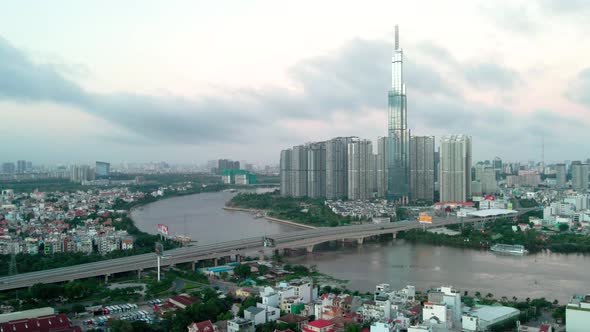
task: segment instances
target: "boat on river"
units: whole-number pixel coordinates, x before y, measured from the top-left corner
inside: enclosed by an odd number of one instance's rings
[[[494,244],[490,249],[492,251],[499,253],[511,254],[516,255],[523,255],[527,253],[529,252],[527,251],[523,245],[498,244]]]

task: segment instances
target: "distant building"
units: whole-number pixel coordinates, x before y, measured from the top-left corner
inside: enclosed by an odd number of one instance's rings
[[[471,195],[471,172],[472,150],[471,137],[464,135],[451,135],[442,137],[441,141],[440,162],[440,176],[439,180],[440,194],[440,202],[465,202]]]
[[[70,181],[78,183],[82,183],[86,181],[90,181],[95,179],[95,172],[90,166],[86,165],[75,165],[71,167],[70,172]]]
[[[376,187],[377,193],[377,197],[385,197],[387,193],[388,187],[388,169],[387,158],[389,140],[388,137],[378,137],[378,144],[376,162],[376,176],[375,174],[377,184]]]
[[[110,163],[104,162],[96,161],[95,166],[95,173],[97,178],[105,178],[109,176],[110,172]]]
[[[25,173],[25,171],[28,169],[26,168],[27,162],[24,160],[18,160],[17,163],[16,172],[20,174]]]
[[[217,167],[213,169],[213,173],[219,175],[223,174],[224,169],[225,170],[236,170],[240,169],[240,162],[238,161],[234,161],[227,159],[219,159],[217,162]]]
[[[281,196],[292,196],[292,169],[291,171],[292,163],[292,153],[293,153],[292,149],[281,150],[280,161],[280,190]]]
[[[294,146],[292,151],[291,166],[291,176],[292,196],[297,197],[303,197],[308,195],[308,191],[307,184],[308,177],[307,173],[308,169],[308,147],[304,145]]]
[[[15,164],[11,162],[6,162],[2,164],[2,173],[7,174],[14,174],[16,169],[15,166]]]
[[[566,178],[567,180],[566,173],[566,165],[562,163],[558,164],[557,163],[555,169],[556,175],[556,186],[558,189],[562,189],[566,187]]]
[[[257,179],[256,175],[251,173],[244,170],[224,170],[222,176],[222,180],[224,184],[246,185],[255,184],[257,183]]]
[[[434,201],[434,148],[435,144],[434,140],[434,136],[412,136],[410,140],[410,185],[411,199],[416,200]]]
[[[588,189],[589,180],[590,166],[587,164],[583,164],[579,162],[572,162],[571,171],[572,169],[572,187],[574,190],[583,192]]]
[[[348,193],[348,144],[353,141],[357,137],[337,137],[326,142],[326,198],[331,199],[335,199],[347,197]]]
[[[313,198],[326,197],[326,146],[325,142],[317,142],[309,144],[307,151],[308,154],[307,159],[308,164],[307,169],[307,196]]]
[[[372,198],[372,189],[371,182],[373,168],[371,164],[372,158],[372,144],[370,140],[362,140],[356,139],[348,144],[348,198],[352,200],[366,200]]]

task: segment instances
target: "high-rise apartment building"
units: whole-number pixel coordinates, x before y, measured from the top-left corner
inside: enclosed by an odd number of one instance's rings
[[[292,190],[291,195],[295,197],[303,197],[308,195],[307,186],[307,182],[308,178],[307,174],[308,162],[308,147],[304,145],[294,146],[292,150],[291,165],[291,185]]]
[[[335,199],[347,197],[348,193],[348,177],[347,173],[348,169],[348,143],[352,142],[355,137],[337,137],[326,142],[326,198],[331,199]]]
[[[326,193],[326,146],[325,142],[318,142],[309,144],[307,152],[308,152],[307,163],[308,161],[307,174],[307,196],[314,198],[325,197]]]
[[[95,179],[95,170],[89,166],[87,165],[76,165],[71,167],[70,174],[70,180],[73,182],[82,183],[86,181],[90,181]]]
[[[407,200],[409,196],[409,144],[410,132],[407,125],[407,113],[406,90],[403,78],[403,51],[399,46],[399,35],[398,28],[396,25],[395,30],[395,45],[392,58],[392,85],[388,95],[388,135],[389,139],[388,164],[388,196],[395,200]]]
[[[373,166],[371,161],[373,153],[372,150],[372,142],[369,140],[359,140],[357,139],[348,144],[348,198],[352,200],[366,200],[372,198],[372,178],[371,180]]]
[[[96,161],[95,166],[96,177],[100,178],[104,178],[109,176],[110,172],[110,163],[104,162]]]
[[[566,166],[564,163],[563,163],[556,164],[555,170],[556,172],[556,187],[560,189],[562,189],[566,187],[567,179],[566,174],[567,176],[566,170]]]
[[[475,182],[479,183],[477,185],[480,190],[473,190],[474,194],[486,194],[490,195],[498,192],[498,189],[496,177],[496,169],[489,165],[482,163],[478,163],[475,167]]]
[[[292,185],[291,181],[292,173],[291,175],[292,159],[292,149],[281,150],[280,163],[280,191],[282,196],[292,196]]]
[[[587,164],[583,164],[578,161],[574,161],[571,166],[572,174],[572,188],[577,191],[585,191],[588,189],[589,179],[590,166]]]
[[[17,163],[16,172],[20,174],[25,173],[26,169],[27,169],[26,166],[27,165],[25,160],[18,160]]]
[[[471,137],[464,135],[450,135],[442,137],[440,147],[440,176],[439,180],[440,202],[465,202],[471,195],[471,178],[472,150]]]
[[[388,137],[379,137],[378,142],[376,162],[376,185],[377,197],[385,197],[387,193],[388,181],[388,161],[387,156],[389,140]]]
[[[16,167],[15,169],[15,164],[12,162],[6,162],[2,164],[2,173],[7,174],[11,174],[15,173]]]
[[[411,197],[413,200],[417,200],[434,201],[434,148],[435,144],[433,136],[413,136],[410,140],[410,187]]]

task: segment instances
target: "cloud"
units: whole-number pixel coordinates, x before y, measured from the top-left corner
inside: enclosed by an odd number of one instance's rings
[[[579,72],[577,76],[570,82],[569,87],[565,93],[565,97],[574,102],[584,106],[590,110],[590,68],[586,68]]]
[[[391,43],[379,40],[352,39],[331,52],[299,61],[288,69],[287,76],[291,81],[292,88],[273,86],[256,89],[233,89],[194,99],[171,96],[155,96],[129,93],[101,94],[88,91],[59,71],[59,67],[33,62],[26,54],[0,38],[0,99],[24,102],[48,102],[71,106],[117,126],[120,130],[104,141],[113,144],[135,145],[143,147],[160,143],[183,146],[199,146],[215,144],[228,144],[234,148],[258,146],[265,150],[276,149],[275,158],[280,148],[308,141],[352,134],[370,138],[386,134],[386,122],[387,106],[387,91],[391,82]],[[414,134],[439,136],[450,133],[463,133],[473,135],[477,150],[484,154],[501,155],[508,145],[519,141],[528,146],[535,144],[539,134],[559,141],[566,125],[584,128],[584,124],[549,111],[535,111],[524,115],[515,113],[504,102],[496,106],[468,98],[465,91],[470,88],[500,93],[523,83],[521,75],[513,69],[499,64],[479,60],[457,61],[447,49],[430,42],[422,42],[406,54],[404,68],[408,94],[408,114]],[[431,60],[427,62],[415,60],[420,56]],[[582,85],[579,91],[587,90],[587,85]],[[587,80],[588,73],[580,76]],[[374,118],[376,122],[366,121]]]

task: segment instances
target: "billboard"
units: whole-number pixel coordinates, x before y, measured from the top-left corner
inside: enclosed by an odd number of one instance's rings
[[[164,235],[168,235],[168,226],[164,224],[159,224],[157,225],[158,231],[159,233]]]
[[[425,213],[419,213],[419,222],[422,223],[432,223],[432,216],[428,215]]]

